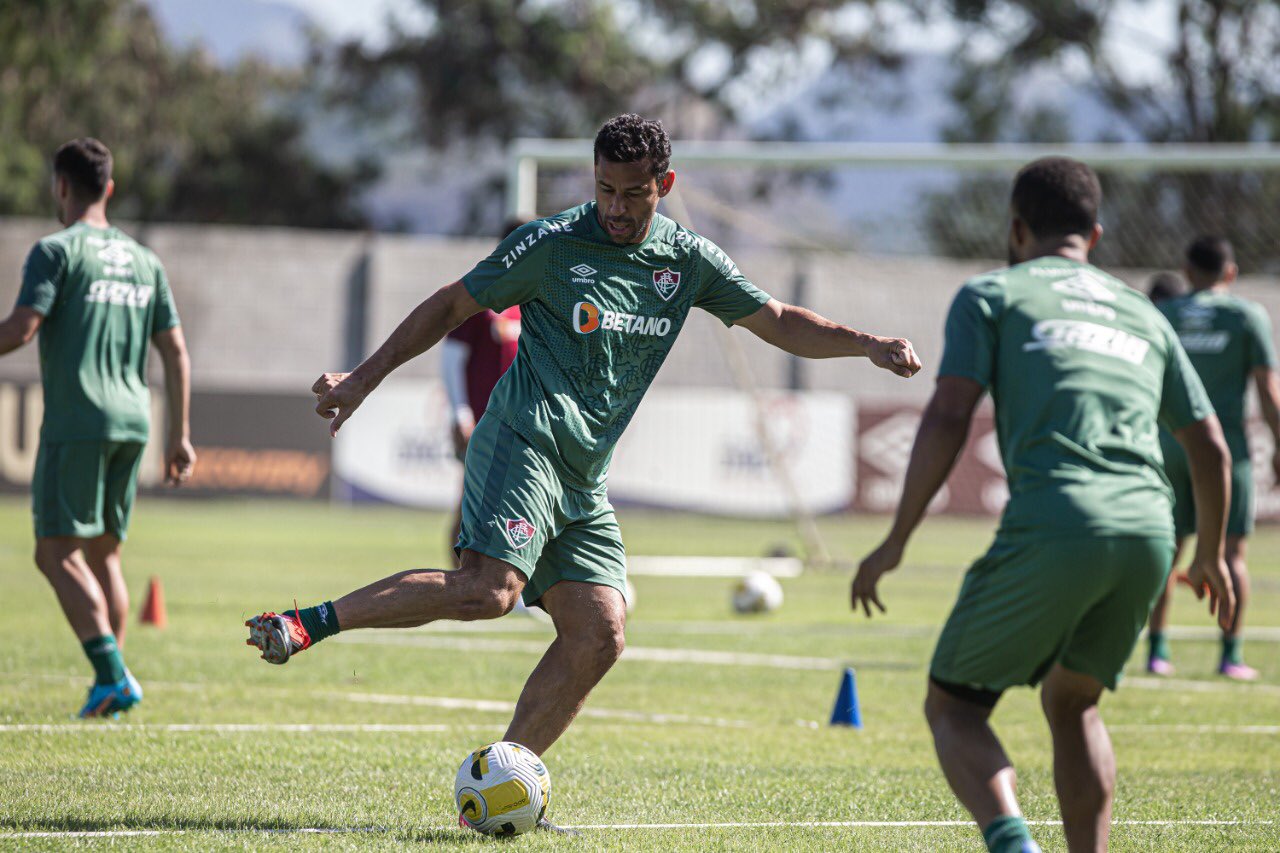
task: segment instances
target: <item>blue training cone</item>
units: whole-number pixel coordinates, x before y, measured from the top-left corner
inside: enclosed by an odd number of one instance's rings
[[[863,724],[860,712],[854,668],[846,668],[838,692],[831,716],[830,724],[848,726],[854,728],[861,729]]]

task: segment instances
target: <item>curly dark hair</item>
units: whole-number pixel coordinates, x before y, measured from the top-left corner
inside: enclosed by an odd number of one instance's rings
[[[599,130],[594,143],[594,157],[597,162],[602,158],[611,162],[626,163],[648,162],[651,174],[660,180],[669,170],[671,154],[671,141],[659,120],[646,120],[637,114],[624,114],[608,120]]]
[[[1030,229],[1037,238],[1043,239],[1074,234],[1088,236],[1096,224],[1102,195],[1100,183],[1094,171],[1084,163],[1067,157],[1044,157],[1026,165],[1017,174],[1012,193],[1012,207],[1014,212]]]

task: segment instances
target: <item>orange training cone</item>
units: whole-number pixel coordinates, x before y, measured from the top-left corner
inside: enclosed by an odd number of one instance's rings
[[[165,628],[167,624],[167,615],[162,587],[158,577],[153,576],[150,580],[146,599],[142,609],[140,619],[140,623],[153,625],[158,628]]]

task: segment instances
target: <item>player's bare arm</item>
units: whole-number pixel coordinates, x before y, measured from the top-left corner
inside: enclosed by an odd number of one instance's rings
[[[924,413],[913,445],[902,493],[891,530],[882,544],[862,561],[851,586],[851,604],[855,611],[860,604],[869,618],[872,603],[883,613],[886,609],[879,599],[876,586],[881,576],[899,565],[909,538],[922,519],[930,502],[945,482],[967,438],[973,412],[982,396],[983,388],[973,380],[961,377],[944,376],[939,378],[935,391]]]
[[[835,323],[810,310],[771,299],[757,311],[736,323],[770,344],[795,355],[808,358],[866,357],[876,366],[904,377],[911,377],[920,370],[921,364],[910,342],[906,339],[876,336]]]
[[[1220,625],[1225,631],[1234,623],[1235,597],[1230,573],[1224,558],[1224,538],[1230,495],[1231,457],[1217,416],[1210,416],[1173,433],[1188,456],[1197,520],[1197,540],[1195,557],[1188,573],[1188,579],[1198,598],[1202,599],[1208,591],[1210,613],[1216,613]]]
[[[1258,395],[1261,414],[1268,427],[1273,440],[1272,469],[1275,483],[1280,485],[1280,373],[1271,367],[1259,366],[1252,371]]]
[[[165,482],[175,486],[185,483],[195,471],[196,455],[190,436],[190,361],[181,326],[175,326],[152,335],[152,341],[160,356],[164,369],[166,396],[168,411],[168,431],[165,454]]]
[[[43,320],[43,315],[28,306],[19,306],[14,309],[10,316],[0,323],[0,355],[4,355],[17,349],[30,342],[35,336],[38,331]]]
[[[417,306],[399,325],[377,351],[350,373],[325,373],[315,382],[311,390],[318,398],[317,413],[332,421],[329,432],[334,435],[366,397],[395,369],[433,347],[450,331],[483,309],[468,292],[460,280],[440,289]]]

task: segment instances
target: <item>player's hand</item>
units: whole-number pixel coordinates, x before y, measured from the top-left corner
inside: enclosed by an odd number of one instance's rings
[[[856,612],[860,603],[868,619],[873,616],[870,604],[874,603],[881,613],[886,612],[886,608],[878,598],[877,583],[882,575],[896,568],[901,563],[904,547],[891,540],[887,540],[862,561],[851,585],[851,607]]]
[[[1225,561],[1220,558],[1195,559],[1185,576],[1178,579],[1191,587],[1198,599],[1203,600],[1208,594],[1210,614],[1216,614],[1219,626],[1228,631],[1234,623],[1236,600],[1232,579]]]
[[[874,365],[906,378],[913,376],[921,369],[922,365],[909,340],[898,338],[873,338],[867,349],[867,355]]]
[[[165,483],[176,487],[188,481],[194,472],[197,456],[195,451],[189,439],[184,436],[170,441],[166,449],[165,460]]]
[[[343,423],[350,417],[363,401],[368,393],[358,381],[350,378],[351,373],[325,373],[311,387],[318,400],[316,411],[321,417],[331,420],[330,431],[331,436],[335,436]]]
[[[451,428],[451,434],[455,455],[460,461],[464,459],[471,436],[475,426],[473,419],[469,416],[464,417],[460,416],[455,418]]]

